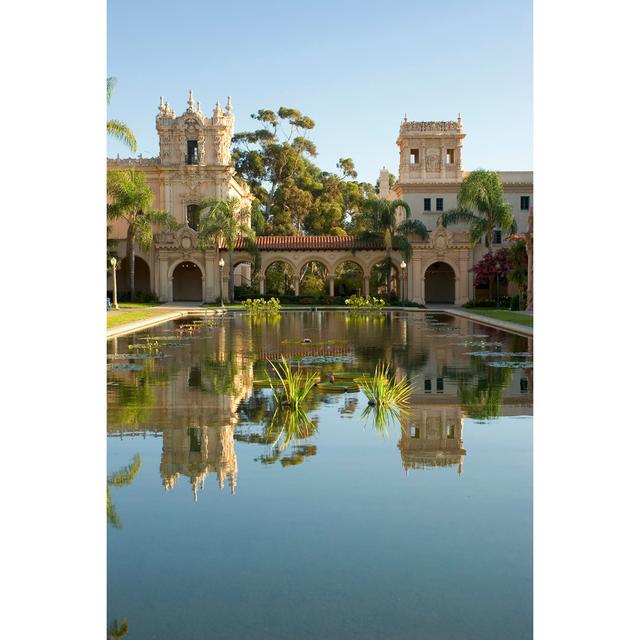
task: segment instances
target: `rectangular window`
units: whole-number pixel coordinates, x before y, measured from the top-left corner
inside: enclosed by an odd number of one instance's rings
[[[432,390],[432,384],[431,379],[425,379],[424,382],[424,391],[427,392],[431,392]]]
[[[455,429],[454,425],[450,425],[448,428],[447,434],[447,438],[450,439],[455,439]]]
[[[197,428],[188,428],[188,433],[190,444],[189,452],[201,452],[202,445],[201,436],[201,431]]]
[[[443,211],[444,205],[444,199],[442,198],[436,198],[436,211]]]
[[[410,152],[410,164],[418,164],[419,162],[419,150],[417,149],[411,149]]]
[[[431,198],[424,198],[424,211],[431,211]]]
[[[420,434],[420,431],[418,427],[412,426],[410,428],[410,438],[415,439],[419,438]]]
[[[447,149],[446,154],[446,163],[449,164],[454,164],[455,153],[455,149]]]
[[[442,378],[437,378],[436,382],[437,384],[437,391],[438,393],[442,393],[444,389],[444,379]]]
[[[521,210],[529,210],[530,206],[530,196],[521,196],[521,200],[520,207]]]
[[[198,144],[197,140],[188,140],[187,143],[187,164],[197,164],[199,160],[198,148]]]
[[[501,244],[502,242],[502,234],[501,230],[497,229],[493,229],[493,238],[492,243],[495,244]]]
[[[526,393],[528,390],[528,379],[526,378],[521,378],[520,381],[520,389],[521,393]]]

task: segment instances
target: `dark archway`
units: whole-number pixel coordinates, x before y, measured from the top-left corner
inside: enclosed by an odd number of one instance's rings
[[[295,274],[293,269],[290,264],[281,260],[276,260],[268,265],[265,271],[265,286],[266,294],[277,295],[292,295],[295,293],[294,288],[294,280]]]
[[[173,272],[173,301],[202,301],[202,273],[199,267],[193,262],[186,261],[181,263],[176,266]]]
[[[150,270],[146,261],[138,256],[135,256],[135,263],[134,284],[136,295],[147,295],[151,294],[151,285]],[[118,292],[124,294],[129,294],[129,277],[128,258],[124,257],[121,262],[119,270],[116,273]]]
[[[455,273],[451,266],[443,262],[436,262],[428,267],[425,273],[425,303],[445,303],[454,304],[455,300]]]
[[[364,292],[364,270],[357,262],[346,260],[337,265],[335,272],[335,283],[334,290],[336,296],[349,296],[353,294],[362,295]]]

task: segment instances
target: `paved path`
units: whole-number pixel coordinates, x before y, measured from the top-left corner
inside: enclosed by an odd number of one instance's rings
[[[532,327],[476,314],[462,307],[451,305],[439,305],[431,304],[426,307],[427,311],[443,311],[461,317],[466,318],[478,323],[494,327],[529,337],[533,337],[534,333]],[[531,315],[531,312],[523,312],[523,314]]]

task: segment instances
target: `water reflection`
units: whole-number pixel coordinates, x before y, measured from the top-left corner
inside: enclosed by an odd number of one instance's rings
[[[398,445],[404,470],[423,469],[435,467],[457,467],[458,474],[462,475],[464,459],[466,452],[463,446],[463,426],[465,414],[461,405],[441,405],[433,407],[425,406],[413,409],[410,415],[403,421],[400,440]]]
[[[181,475],[187,479],[191,486],[194,502],[198,497],[198,491],[203,489],[206,477],[210,472],[216,475],[219,489],[224,489],[227,480],[231,494],[235,493],[238,468],[233,439],[234,426],[230,424],[222,426],[189,427],[185,429],[169,428],[164,430],[160,472],[165,489],[173,489]]]
[[[399,420],[366,404],[361,393],[337,395],[314,392],[303,413],[276,409],[270,389],[254,387],[253,381],[266,377],[267,361],[281,355],[320,371],[324,379],[339,371],[373,372],[378,362],[388,363],[395,375],[412,379],[411,411],[400,419],[398,448],[403,471],[435,467],[456,468],[461,475],[466,452],[462,438],[465,417],[486,420],[503,415],[531,415],[533,382],[531,365],[532,341],[442,314],[386,314],[358,317],[346,313],[286,313],[275,323],[234,316],[218,323],[186,324],[180,321],[109,343],[108,363],[118,362],[126,368],[110,368],[108,375],[108,430],[110,435],[152,434],[163,437],[159,477],[168,491],[183,478],[190,486],[195,501],[209,474],[215,474],[218,487],[235,495],[239,470],[234,441],[262,446],[253,460],[265,465],[296,466],[318,453],[319,418],[315,411],[369,425],[384,436]],[[365,410],[356,412],[360,399]],[[150,342],[158,348],[143,348]]]

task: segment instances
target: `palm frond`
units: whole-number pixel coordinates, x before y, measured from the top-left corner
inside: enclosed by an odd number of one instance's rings
[[[406,235],[412,233],[418,235],[422,240],[426,240],[428,236],[428,232],[427,228],[422,221],[413,219],[409,219],[398,225],[397,230],[400,233]]]
[[[469,209],[462,207],[448,210],[442,214],[441,219],[442,225],[446,227],[451,224],[464,223],[472,223],[480,219],[480,218]]]
[[[116,139],[122,142],[129,147],[132,152],[136,152],[137,148],[137,142],[133,133],[126,124],[120,121],[112,119],[107,122],[107,134]]]

